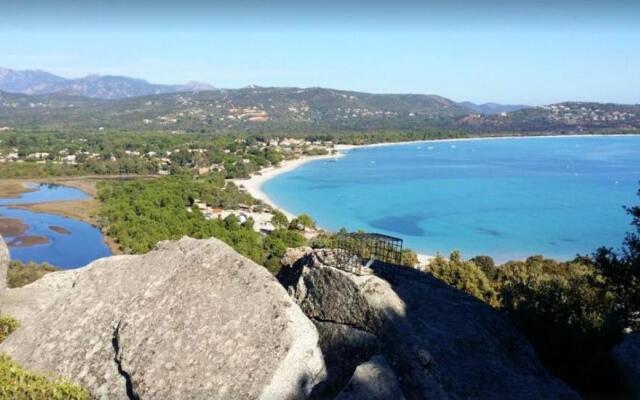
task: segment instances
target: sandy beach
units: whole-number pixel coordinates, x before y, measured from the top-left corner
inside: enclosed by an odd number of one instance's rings
[[[531,136],[507,136],[485,137],[466,138],[432,139],[411,141],[378,143],[362,145],[337,145],[333,148],[339,153],[329,155],[304,157],[292,160],[283,161],[279,166],[266,168],[262,170],[257,174],[248,179],[236,179],[232,181],[237,185],[244,187],[253,197],[261,200],[272,207],[284,213],[289,218],[293,218],[294,215],[286,211],[272,201],[262,190],[264,183],[273,178],[279,175],[293,170],[309,162],[325,159],[332,159],[343,157],[347,151],[354,149],[373,147],[400,145],[408,145],[425,144],[437,142],[450,142],[471,141],[494,140],[511,140],[545,138],[583,137],[587,135],[535,135]],[[418,257],[420,265],[425,265],[435,258],[435,255],[430,255],[418,253]],[[589,136],[630,136],[613,134],[611,135],[588,135]]]
[[[351,147],[336,146],[337,154],[332,154],[316,156],[307,156],[296,159],[283,161],[279,166],[264,168],[259,173],[252,176],[248,179],[236,179],[232,180],[237,186],[245,188],[249,194],[255,198],[260,200],[274,208],[284,213],[290,219],[296,216],[276,205],[262,190],[262,185],[269,180],[279,175],[293,170],[309,162],[327,159],[336,159],[345,155],[341,152]]]
[[[290,218],[294,216],[276,204],[262,191],[262,185],[269,180],[279,175],[293,170],[309,162],[325,159],[336,159],[344,156],[346,152],[353,149],[399,145],[424,144],[434,142],[449,142],[479,140],[506,139],[515,139],[532,138],[537,136],[504,136],[502,137],[455,138],[449,139],[432,139],[411,141],[378,143],[361,145],[355,145],[337,144],[333,149],[338,153],[318,156],[305,156],[297,159],[282,161],[279,166],[262,169],[259,173],[255,174],[248,179],[234,179],[232,180],[236,185],[244,187],[254,198],[261,200],[272,207],[282,212]],[[574,135],[542,136],[540,137],[568,137]]]
[[[326,159],[333,159],[342,157],[346,154],[344,152],[354,148],[364,147],[366,146],[344,145],[338,145],[333,149],[339,152],[336,154],[317,156],[310,156],[282,162],[278,167],[269,167],[262,170],[257,174],[248,179],[236,179],[232,180],[236,185],[244,187],[254,198],[261,200],[272,207],[282,212],[290,219],[296,216],[276,205],[261,189],[263,184],[269,180],[279,175],[293,170],[309,162]],[[427,265],[435,256],[417,253],[419,265]],[[393,144],[407,143],[405,142],[400,142]]]

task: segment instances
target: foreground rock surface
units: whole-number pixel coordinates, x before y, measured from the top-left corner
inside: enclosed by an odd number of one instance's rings
[[[7,274],[9,259],[9,255],[8,248],[3,239],[0,235],[0,297],[3,294],[7,286]],[[0,302],[0,311],[2,311],[1,304]]]
[[[83,269],[48,274],[33,284],[7,291],[2,299],[3,309],[22,321],[22,326],[0,346],[0,352],[5,352],[28,368],[61,374],[85,386],[98,398],[183,399],[289,399],[305,397],[325,374],[316,328],[266,269],[243,257],[218,240],[197,240],[185,238],[177,242],[163,242],[153,251],[143,256],[117,256],[98,260]]]
[[[613,349],[612,354],[621,371],[628,388],[634,399],[640,399],[640,333],[635,333],[627,336],[624,341]]]
[[[358,366],[348,384],[335,399],[337,400],[388,400],[386,399],[405,400],[396,377],[384,357],[378,355],[373,357],[368,361]]]
[[[388,362],[398,380],[405,399],[568,399],[580,398],[575,392],[544,370],[530,345],[510,323],[487,305],[437,280],[430,275],[412,269],[376,264],[372,266],[373,274],[358,275],[335,268],[335,258],[330,251],[306,249],[298,259],[283,268],[278,277],[304,311],[318,326],[329,379],[314,392],[316,398],[328,398],[344,390],[356,368],[376,354],[381,354]],[[296,258],[290,254],[285,260]]]

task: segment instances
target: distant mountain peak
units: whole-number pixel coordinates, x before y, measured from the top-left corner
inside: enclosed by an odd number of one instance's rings
[[[211,85],[203,82],[192,82],[182,85],[174,85],[154,84],[142,79],[123,76],[111,75],[90,74],[82,78],[68,79],[43,71],[35,70],[14,70],[6,68],[0,68],[0,90],[11,93],[32,94],[51,94],[60,93],[94,98],[111,99],[116,99],[146,96],[155,94],[172,93],[187,91],[197,92],[214,89]]]
[[[527,108],[530,108],[530,106],[524,105],[512,105],[495,103],[491,102],[479,104],[468,101],[457,103],[465,107],[470,110],[483,114],[496,114],[507,113]]]
[[[205,82],[199,81],[191,81],[189,82],[188,82],[184,85],[182,85],[182,88],[186,91],[198,92],[203,91],[214,90],[215,88],[211,85]]]

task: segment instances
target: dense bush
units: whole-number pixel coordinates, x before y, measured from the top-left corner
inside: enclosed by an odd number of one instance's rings
[[[284,229],[276,229],[268,235],[264,240],[264,248],[267,254],[265,265],[269,271],[275,274],[280,270],[281,264],[281,260],[288,248],[293,248],[305,245],[306,239],[299,233],[295,231]]]
[[[314,220],[307,214],[302,214],[297,217],[291,220],[290,225],[290,229],[294,229],[303,230],[306,228],[315,228],[316,224]]]
[[[13,288],[21,287],[37,280],[46,274],[50,272],[58,271],[59,269],[48,264],[39,264],[31,262],[27,264],[25,264],[19,261],[11,261],[8,268],[7,275],[7,283],[8,287]]]
[[[19,399],[42,400],[87,400],[91,398],[88,392],[84,389],[64,379],[50,380],[42,376],[26,370],[12,360],[6,355],[0,354],[0,399]]]
[[[497,267],[489,257],[483,256],[464,261],[456,251],[449,260],[439,257],[430,265],[430,271],[437,277],[473,295],[499,309],[525,334],[535,347],[542,360],[549,369],[578,388],[587,391],[620,391],[620,382],[609,355],[612,347],[621,340],[626,333],[640,331],[640,207],[632,207],[627,210],[633,219],[632,224],[637,230],[627,236],[619,252],[609,248],[598,249],[592,256],[580,256],[570,262],[560,262],[537,256],[531,257],[524,261],[513,261]]]
[[[616,390],[619,384],[609,357],[610,348],[620,339],[622,333],[619,323],[614,316],[616,294],[608,288],[606,280],[594,266],[585,263],[583,258],[573,262],[559,262],[538,256],[531,257],[524,261],[514,261],[492,268],[487,258],[462,260],[458,252],[454,252],[448,260],[438,256],[430,266],[430,272],[439,278],[502,311],[531,341],[544,364],[554,373],[583,390]]]
[[[9,316],[0,314],[0,343],[6,339],[9,335],[19,327],[19,321]]]
[[[500,275],[500,281],[496,282],[500,292],[502,309],[514,323],[531,341],[542,359],[551,371],[579,387],[588,390],[607,390],[618,385],[608,354],[611,347],[620,339],[621,331],[612,317],[615,294],[607,289],[605,280],[593,267],[577,262],[562,263],[530,257],[526,262],[512,263],[503,266],[506,273]]]
[[[449,284],[458,288],[494,306],[499,306],[497,292],[491,281],[487,277],[481,269],[476,266],[473,262],[462,260],[460,253],[456,251],[453,252],[448,260],[439,255],[429,264],[429,269],[435,276]]]
[[[151,180],[137,180],[100,183],[98,196],[102,203],[100,212],[103,226],[126,253],[143,253],[152,249],[159,240],[177,240],[185,235],[196,238],[216,237],[230,245],[238,252],[267,267],[274,273],[279,269],[280,259],[288,247],[297,247],[306,244],[306,239],[295,230],[287,228],[288,220],[283,214],[276,212],[274,216],[274,223],[279,228],[264,237],[253,230],[253,221],[250,219],[243,223],[232,214],[223,220],[217,219],[207,220],[194,204],[196,200],[205,202],[211,206],[233,209],[242,204],[253,205],[255,200],[232,184],[227,182],[218,174],[213,174],[203,177],[194,177],[188,174]],[[302,215],[302,221],[308,222]]]
[[[419,263],[418,257],[414,250],[408,249],[403,249],[401,257],[401,263],[403,266],[414,267]]]
[[[273,212],[273,216],[271,221],[275,228],[279,229],[284,228],[285,228],[289,225],[289,221],[286,215],[278,210],[274,210]]]
[[[186,235],[196,238],[216,237],[234,247],[237,251],[259,263],[263,262],[262,239],[258,233],[254,232],[249,224],[241,224],[235,219],[229,218],[225,220],[206,220],[194,204],[196,199],[203,201],[215,206],[233,207],[241,203],[251,204],[253,199],[232,185],[225,185],[223,180],[213,176],[205,178],[196,178],[189,176],[179,176],[152,180],[136,180],[121,182],[105,182],[100,184],[98,196],[102,204],[100,213],[104,226],[108,232],[126,253],[143,253],[149,251],[161,240],[176,240]]]

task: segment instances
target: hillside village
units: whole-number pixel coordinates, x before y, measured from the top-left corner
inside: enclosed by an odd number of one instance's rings
[[[162,131],[174,134],[194,133],[213,134],[221,133],[284,134],[315,134],[386,131],[428,132],[435,129],[457,135],[506,133],[597,132],[608,129],[616,129],[637,132],[640,121],[640,109],[638,105],[568,102],[536,107],[499,105],[490,109],[457,102],[437,95],[377,94],[321,88],[289,88],[248,86],[244,88],[155,94],[142,97],[103,99],[56,93],[36,95],[0,92],[0,128],[5,130],[42,129],[81,132],[108,132],[114,129],[136,132]]]
[[[562,121],[571,124],[577,124],[586,121],[595,121],[620,122],[633,121],[640,116],[640,113],[608,107],[606,105],[590,104],[580,105],[582,104],[559,104],[555,105],[542,106],[542,109],[550,111],[550,119],[556,121]]]
[[[183,147],[164,150],[157,148],[151,151],[146,143],[126,150],[117,149],[112,152],[98,152],[89,145],[87,138],[77,138],[78,145],[73,148],[66,148],[50,150],[42,149],[27,149],[16,146],[6,146],[0,138],[0,163],[18,163],[78,165],[94,161],[116,162],[122,159],[141,160],[154,166],[157,175],[170,175],[174,165],[193,169],[201,175],[211,172],[224,172],[231,166],[243,165],[248,167],[248,173],[255,172],[261,167],[277,164],[281,160],[298,158],[303,156],[328,154],[334,150],[334,142],[286,137],[275,137],[250,142],[245,139],[235,139],[231,146],[222,149],[214,146],[204,147],[202,143],[195,144],[185,143]],[[267,160],[268,165],[255,159],[261,154],[269,154],[276,155]]]

